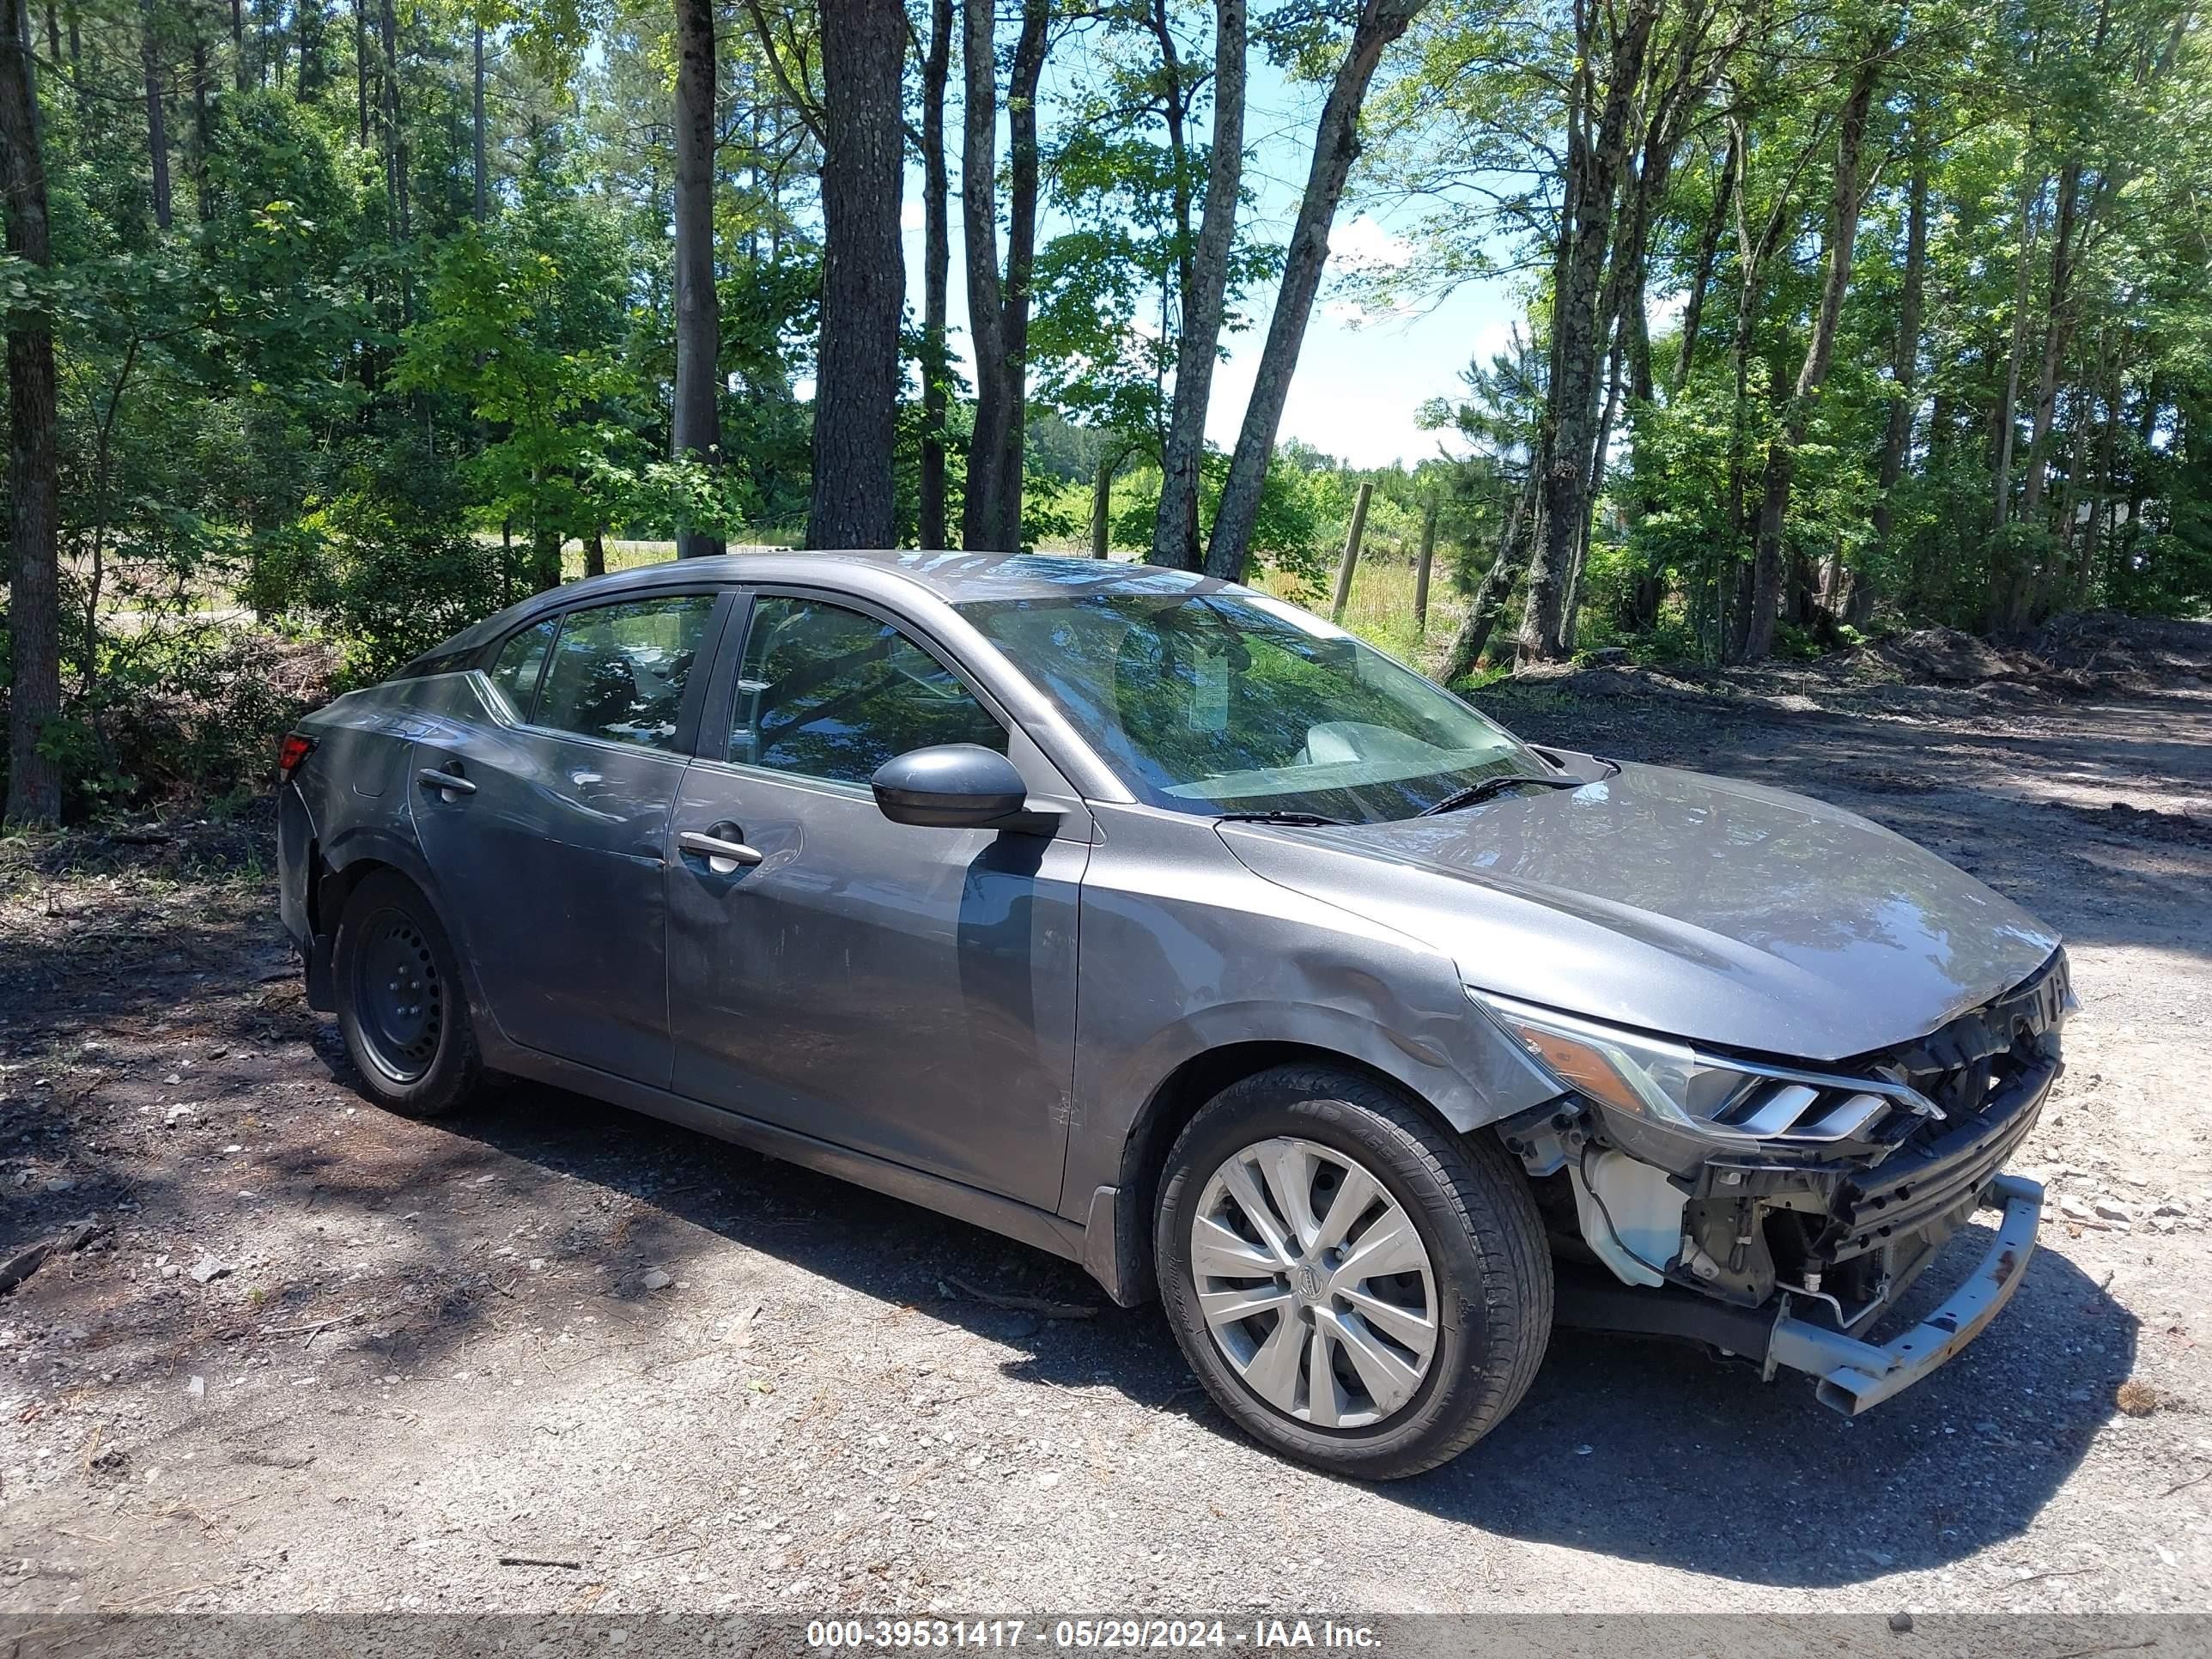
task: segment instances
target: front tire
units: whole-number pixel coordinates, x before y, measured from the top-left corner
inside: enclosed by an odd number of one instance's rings
[[[449,1113],[467,1102],[483,1075],[455,953],[431,905],[415,885],[394,871],[369,875],[348,897],[334,942],[333,963],[339,1025],[349,1055],[368,1094],[382,1107],[406,1115],[428,1118]]]
[[[1409,1477],[1451,1460],[1500,1421],[1526,1394],[1548,1343],[1554,1281],[1540,1219],[1522,1175],[1492,1141],[1452,1135],[1395,1090],[1355,1073],[1328,1067],[1283,1066],[1239,1082],[1215,1098],[1186,1127],[1169,1155],[1155,1222],[1155,1261],[1164,1305],[1181,1347],[1210,1395],[1242,1427],[1271,1449],[1327,1472],[1376,1480]]]

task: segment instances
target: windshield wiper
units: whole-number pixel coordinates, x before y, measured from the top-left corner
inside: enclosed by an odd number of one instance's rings
[[[1555,778],[1528,774],[1504,774],[1486,778],[1450,793],[1421,811],[1417,816],[1433,816],[1474,805],[1509,788],[1524,786],[1572,789],[1582,787],[1585,781],[1574,777]]]
[[[1346,821],[1319,814],[1294,811],[1254,811],[1225,812],[1217,815],[1217,822],[1244,822],[1304,826],[1343,826]]]

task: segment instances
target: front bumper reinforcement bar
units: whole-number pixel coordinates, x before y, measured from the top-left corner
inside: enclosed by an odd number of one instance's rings
[[[2040,1185],[2021,1177],[1997,1174],[1984,1188],[1977,1207],[1997,1206],[2002,1212],[1993,1244],[1960,1287],[1917,1325],[1879,1346],[1791,1313],[1787,1291],[1773,1304],[1757,1309],[1736,1308],[1674,1286],[1656,1289],[1622,1285],[1607,1273],[1564,1267],[1558,1281],[1557,1317],[1564,1326],[1620,1333],[1689,1338],[1749,1359],[1771,1380],[1778,1367],[1809,1373],[1818,1379],[1817,1398],[1847,1416],[1862,1413],[1919,1382],[1958,1353],[1998,1314],[2018,1289],[2035,1244],[2044,1196]]]
[[[1963,1349],[2001,1311],[2019,1287],[2036,1241],[2044,1197],[2041,1185],[2015,1176],[1998,1175],[1984,1192],[1983,1203],[2001,1205],[2002,1217],[1990,1249],[1967,1279],[1923,1322],[1884,1345],[1874,1346],[1829,1328],[1783,1313],[1773,1327],[1765,1358],[1765,1375],[1781,1365],[1818,1376],[1817,1398],[1845,1415],[1856,1415],[1918,1382]]]

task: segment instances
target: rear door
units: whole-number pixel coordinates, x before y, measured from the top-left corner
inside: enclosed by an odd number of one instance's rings
[[[640,1081],[665,1087],[672,1061],[665,973],[669,815],[683,775],[726,596],[705,591],[652,595],[569,610],[508,638],[497,650],[488,675],[504,707],[500,715],[416,744],[410,797],[421,843],[439,881],[443,902],[500,1029],[515,1042]]]
[[[679,851],[670,868],[670,969],[676,1090],[696,1098],[1048,1209],[1059,1199],[1073,1058],[1077,898],[1088,851],[1086,815],[1076,805],[1058,837],[892,824],[877,809],[867,779],[885,759],[927,744],[974,741],[1010,754],[1037,793],[1071,794],[1040,753],[936,652],[891,617],[843,599],[793,592],[758,593],[734,673],[721,673],[673,815],[673,829],[744,843],[763,856],[750,866]]]

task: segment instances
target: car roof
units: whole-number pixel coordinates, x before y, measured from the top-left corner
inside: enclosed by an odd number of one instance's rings
[[[475,623],[399,671],[399,678],[434,671],[543,615],[582,602],[614,600],[673,586],[820,581],[842,567],[864,584],[870,575],[901,580],[950,604],[1032,599],[1087,593],[1182,595],[1233,590],[1237,585],[1193,572],[1142,563],[1073,556],[927,550],[792,551],[762,550],[707,558],[670,560],[562,585],[519,603]]]
[[[764,550],[633,568],[556,590],[564,601],[584,593],[616,593],[631,586],[654,586],[671,580],[773,581],[823,575],[823,566],[854,566],[896,575],[950,603],[1047,597],[1079,592],[1184,592],[1231,586],[1196,573],[1140,563],[1076,556],[929,550],[787,551]]]

